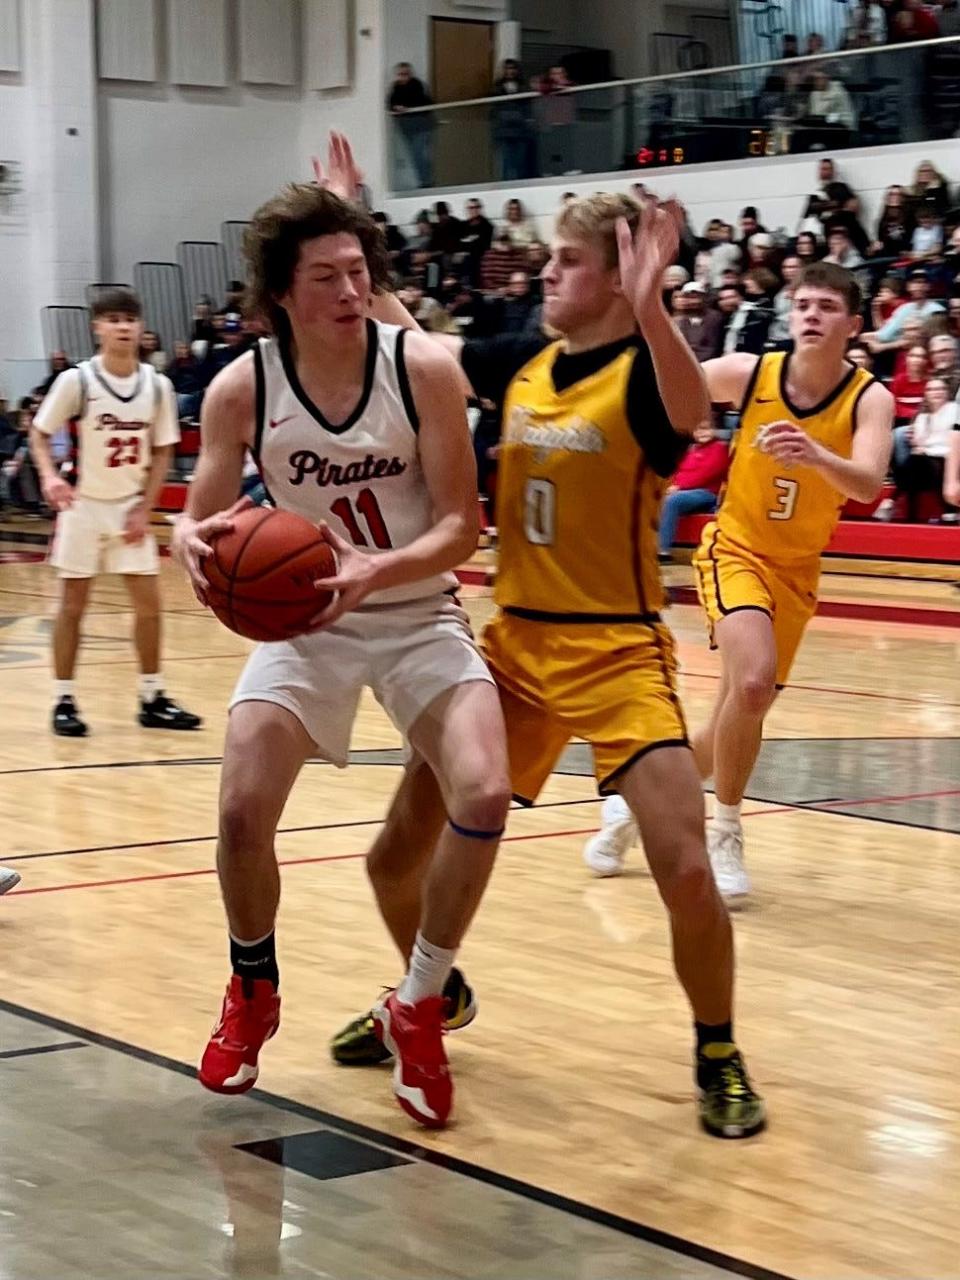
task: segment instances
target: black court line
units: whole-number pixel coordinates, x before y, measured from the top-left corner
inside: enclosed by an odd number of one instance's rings
[[[445,1153],[425,1148],[414,1142],[255,1087],[247,1095],[252,1099],[319,1124],[367,1143],[413,1158],[642,1241],[678,1255],[687,1257],[749,1280],[796,1280],[784,1273],[742,1260],[676,1235],[573,1199]],[[195,1080],[196,1067],[126,1042],[0,999],[0,1011],[85,1040],[90,1043]]]
[[[88,1047],[87,1042],[79,1040],[65,1042],[49,1045],[5,1051],[0,1052],[0,1060],[6,1060],[51,1053],[80,1048]]]
[[[132,849],[153,848],[212,842],[218,837],[214,834],[210,835],[175,838],[153,841],[134,841],[123,844],[37,852],[25,854],[4,855],[4,864],[31,860],[82,855],[91,853],[120,852]],[[277,834],[295,834],[385,825],[385,818],[372,819],[288,828],[278,828]],[[529,806],[512,806],[512,812],[524,812],[599,803],[605,798],[597,796],[580,799]]]

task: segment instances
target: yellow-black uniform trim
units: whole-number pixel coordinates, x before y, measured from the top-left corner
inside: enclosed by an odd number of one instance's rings
[[[657,613],[618,613],[556,612],[528,609],[518,606],[504,606],[502,612],[508,615],[526,620],[553,623],[559,622],[577,624],[605,623],[611,625],[624,623],[631,624],[653,625],[661,622],[661,615]]]
[[[783,402],[792,414],[802,419],[812,417],[822,413],[828,409],[843,392],[858,373],[858,367],[850,362],[848,371],[836,386],[827,395],[822,401],[812,408],[802,409],[795,406],[788,396],[787,386],[790,358],[789,352],[782,361],[780,373],[780,395]]]
[[[856,433],[858,426],[858,413],[861,401],[865,393],[876,383],[877,379],[871,375],[870,379],[864,384],[857,396],[851,409],[852,434]]]
[[[598,784],[598,790],[601,795],[611,794],[617,790],[612,785],[614,781],[625,773],[642,758],[651,752],[663,748],[690,747],[689,740],[685,737],[681,739],[668,739],[648,744],[636,752],[632,756]]]

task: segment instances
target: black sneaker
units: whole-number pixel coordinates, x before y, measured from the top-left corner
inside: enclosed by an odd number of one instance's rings
[[[731,1044],[729,1054],[721,1057],[708,1057],[703,1051],[697,1055],[696,1073],[699,1092],[699,1116],[702,1127],[713,1136],[731,1139],[746,1138],[761,1131],[766,1126],[766,1113],[763,1101],[753,1089],[741,1053]]]
[[[149,702],[141,701],[141,709],[139,715],[140,726],[151,728],[179,730],[196,730],[202,725],[201,717],[185,711],[164,693],[159,693]]]
[[[82,737],[87,735],[88,728],[85,722],[80,718],[73,697],[65,696],[56,703],[52,716],[52,727],[55,734],[68,737]]]

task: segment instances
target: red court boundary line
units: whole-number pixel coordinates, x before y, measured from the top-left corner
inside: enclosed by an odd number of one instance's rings
[[[808,685],[789,682],[784,686],[784,691],[791,690],[819,693],[825,693],[877,700],[897,702],[920,707],[955,709],[960,708],[960,703],[950,702],[932,698],[920,698],[915,696],[886,694],[870,691],[856,690],[844,687]],[[719,681],[721,677],[720,673],[692,671],[681,666],[680,671],[681,677]]]
[[[873,797],[849,801],[842,799],[814,804],[790,805],[751,811],[744,818],[807,812],[827,812],[837,808],[848,809],[872,805],[900,803],[915,800],[960,796],[960,788],[921,793]],[[90,888],[105,887],[170,880],[216,874],[216,867],[177,872],[170,872],[89,882],[80,882],[11,891],[6,898]],[[525,835],[506,837],[501,844],[596,834],[601,828],[593,828],[533,833]],[[278,866],[287,867],[353,860],[367,857],[365,852],[347,855],[326,855],[300,859],[278,860]]]

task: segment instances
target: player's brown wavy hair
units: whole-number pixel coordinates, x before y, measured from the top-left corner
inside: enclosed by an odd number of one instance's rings
[[[314,184],[290,184],[257,210],[244,236],[244,254],[247,265],[247,310],[262,317],[274,333],[284,333],[288,327],[287,317],[278,300],[290,290],[302,242],[318,237],[346,233],[356,237],[366,260],[374,291],[379,293],[390,286],[389,260],[384,236],[370,215],[358,205],[344,201],[329,191]]]
[[[836,263],[817,262],[803,268],[794,285],[794,293],[804,286],[829,290],[838,293],[843,298],[848,311],[853,316],[859,315],[863,304],[863,292],[857,280],[850,271]]]
[[[616,230],[618,218],[626,218],[632,232],[636,232],[639,223],[640,207],[634,199],[626,194],[612,193],[599,193],[577,199],[564,206],[557,217],[556,230],[559,235],[568,236],[594,244],[601,249],[607,267],[613,269],[618,265],[619,257]]]

